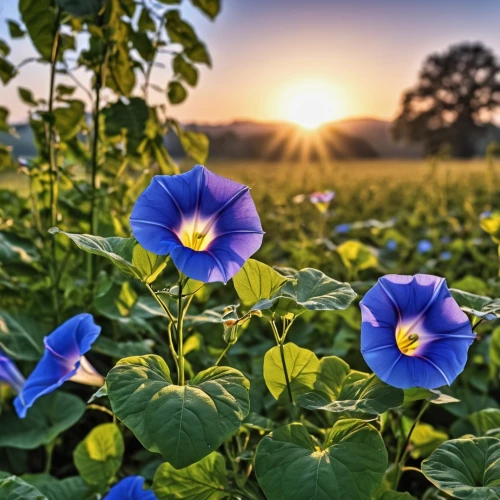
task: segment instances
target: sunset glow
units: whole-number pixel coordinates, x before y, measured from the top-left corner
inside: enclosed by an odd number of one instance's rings
[[[306,81],[292,85],[283,92],[281,100],[281,108],[285,119],[298,124],[307,129],[315,129],[324,124],[341,118],[345,113],[344,104],[335,88],[327,82],[319,81]]]

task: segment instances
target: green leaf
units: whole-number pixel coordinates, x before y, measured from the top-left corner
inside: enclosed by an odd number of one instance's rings
[[[212,20],[219,14],[221,6],[220,4],[220,0],[192,0],[193,5],[197,7],[208,16]]]
[[[15,21],[10,19],[7,20],[9,31],[10,37],[15,39],[16,38],[20,38],[24,37],[25,33],[21,28],[19,24]]]
[[[402,493],[402,492],[391,491],[387,491],[378,499],[381,500],[415,500],[415,497],[406,492]]]
[[[9,111],[6,107],[2,106],[0,106],[0,132],[4,132],[9,133],[11,129],[10,128],[8,124],[8,117],[10,112]],[[2,252],[2,245],[1,247],[0,245],[0,252]],[[0,238],[2,237],[0,232]]]
[[[213,367],[201,372],[185,386],[178,386],[173,384],[168,367],[161,357],[154,355],[124,358],[109,373],[106,380],[111,407],[118,418],[132,430],[144,447],[151,451],[161,453],[165,459],[176,468],[183,468],[200,460],[211,453],[238,429],[242,421],[249,412],[249,382],[239,371],[226,367]]]
[[[0,432],[0,447],[10,447],[24,449],[34,449],[50,443],[61,434],[79,421],[85,410],[85,403],[77,396],[59,391],[47,395],[36,401],[33,407],[29,409],[26,418],[20,419],[12,412],[5,412],[0,415],[0,426],[4,429],[9,429],[9,432]]]
[[[183,85],[179,82],[175,81],[170,81],[168,87],[167,96],[171,104],[180,104],[185,100],[187,96],[187,92]]]
[[[140,31],[152,31],[152,32],[156,30],[156,26],[147,8],[143,7],[141,11],[141,12],[138,23],[138,27]]]
[[[4,41],[5,40],[0,39],[0,54],[4,56],[8,56],[10,54],[11,50],[10,46]],[[5,109],[7,108],[2,108]]]
[[[263,299],[270,299],[281,287],[287,280],[281,275],[269,266],[254,259],[248,259],[242,268],[237,272],[233,278],[233,282],[238,296],[244,305],[252,306]]]
[[[449,289],[452,295],[464,312],[487,321],[491,321],[500,317],[500,300],[484,296],[474,294],[460,290],[454,289]]]
[[[17,72],[16,68],[8,61],[4,58],[0,56],[0,79],[5,86],[10,80],[16,76]]]
[[[426,478],[437,487],[446,493],[456,498],[461,498],[469,500],[491,500],[500,498],[500,440],[488,437],[450,440],[442,445],[433,452],[431,456],[422,462],[422,471]]]
[[[187,48],[184,53],[192,62],[205,64],[209,67],[213,66],[212,65],[211,59],[206,47],[203,43],[199,42],[194,45]]]
[[[441,391],[435,389],[433,390],[422,388],[411,388],[404,390],[404,403],[415,402],[415,401],[426,400],[434,404],[440,404],[459,403],[460,400],[450,395],[442,393]]]
[[[0,498],[3,500],[48,500],[48,498],[41,493],[38,489],[16,476],[10,476],[0,480]]]
[[[178,10],[169,10],[165,16],[166,20],[166,24],[165,24],[168,35],[172,43],[178,43],[186,48],[191,47],[199,43],[197,35],[191,25],[181,19]]]
[[[129,97],[134,89],[136,81],[133,61],[130,56],[127,43],[123,34],[121,43],[116,44],[113,54],[108,61],[109,78],[106,79],[106,85],[125,97]],[[134,100],[138,98],[130,98]]]
[[[92,486],[100,486],[110,484],[114,480],[117,473],[121,466],[124,453],[124,443],[122,435],[117,425],[113,423],[108,423],[97,426],[87,435],[85,439],[78,444],[73,453],[73,457],[75,465],[80,475],[86,483]]]
[[[165,463],[160,465],[155,474],[152,488],[158,500],[170,500],[174,499],[185,500],[222,500],[230,497],[230,495],[225,489],[227,485],[227,475],[224,457],[215,451],[198,462],[180,470],[175,469],[172,465]]]
[[[496,327],[493,331],[491,335],[489,349],[490,368],[491,378],[496,379],[500,371],[500,327]]]
[[[93,493],[93,489],[85,483],[81,477],[77,476],[73,476],[57,481],[51,481],[43,485],[39,486],[40,491],[50,500],[97,500],[97,494]]]
[[[378,266],[378,262],[376,257],[367,246],[360,242],[355,240],[350,240],[339,245],[336,249],[344,265],[348,269],[352,269],[358,272],[359,271]]]
[[[133,308],[139,298],[129,281],[118,283],[109,280],[105,275],[101,274],[98,278],[96,285],[97,290],[94,296],[93,305],[98,312],[108,318],[114,320],[119,320],[123,317],[127,317],[131,316]]]
[[[31,90],[22,87],[18,87],[18,90],[19,96],[22,102],[30,106],[38,106],[38,101],[36,100],[35,99]]]
[[[41,258],[38,251],[31,240],[23,238],[12,232],[0,232],[0,261],[3,265],[8,264],[19,264],[32,265]]]
[[[62,140],[67,141],[76,136],[80,131],[85,118],[85,107],[83,102],[79,100],[69,100],[65,102],[68,106],[58,108],[54,110],[55,122],[55,126]]]
[[[255,468],[258,481],[268,500],[303,499],[326,500],[346,498],[360,500],[371,500],[373,493],[382,481],[387,465],[387,452],[381,437],[374,427],[358,420],[349,419],[337,422],[333,427],[327,441],[325,449],[319,450],[303,424],[291,424],[277,429],[260,441],[256,451]]]
[[[470,415],[468,419],[471,422],[479,436],[483,436],[487,434],[492,431],[496,433],[500,434],[500,409],[489,408],[474,413]]]
[[[59,97],[68,96],[72,95],[75,91],[76,87],[64,85],[65,84],[58,84],[56,88],[56,92]]]
[[[321,359],[319,363],[317,378],[313,386],[316,392],[317,391],[332,399],[337,399],[340,395],[346,379],[350,372],[350,368],[348,364],[340,358],[335,356],[328,356]]]
[[[38,361],[44,352],[43,341],[44,329],[30,317],[15,313],[0,312],[0,349],[12,359],[16,359],[32,361]]]
[[[103,6],[103,0],[56,0],[59,7],[72,15],[76,17],[93,16],[97,15]]]
[[[411,452],[411,456],[416,459],[421,458],[425,458],[431,454],[436,448],[448,440],[448,436],[445,432],[435,429],[432,425],[425,423],[419,423],[415,428],[411,436],[411,443],[413,444],[413,448]]]
[[[149,339],[134,341],[116,341],[108,337],[100,336],[95,342],[92,347],[92,350],[98,353],[117,359],[133,356],[139,356],[152,353],[152,347],[155,343]]]
[[[26,27],[32,42],[35,47],[45,60],[50,60],[55,36],[56,20],[56,15],[53,0],[19,0],[19,9],[23,22]]]
[[[404,394],[402,390],[388,385],[383,382],[374,375],[370,377],[361,379],[350,383],[350,378],[346,378],[338,399],[329,398],[321,392],[310,392],[302,395],[297,398],[297,403],[302,407],[311,410],[322,410],[335,413],[342,412],[363,412],[376,415],[380,415],[389,409],[398,407],[402,405],[404,400]]]
[[[142,277],[141,280],[148,285],[154,282],[165,268],[168,261],[168,256],[159,256],[144,249],[140,244],[136,244],[133,250],[132,265],[140,272]]]
[[[132,238],[126,238],[112,237],[106,238],[85,234],[80,234],[70,233],[62,231],[57,228],[52,228],[48,231],[52,234],[60,233],[65,235],[71,239],[80,249],[86,252],[104,257],[111,261],[120,271],[126,275],[136,277],[141,279],[140,271],[133,266],[131,262],[133,249],[136,241]]]
[[[319,365],[319,360],[313,352],[307,349],[300,348],[293,343],[284,344],[284,357],[291,389],[294,397],[312,389],[317,376]],[[280,347],[275,346],[265,353],[264,360],[263,373],[266,384],[273,397],[278,400],[282,397],[288,397],[286,393],[287,389],[282,360],[281,355]]]
[[[174,75],[182,77],[189,85],[193,87],[197,85],[198,79],[198,71],[193,65],[186,61],[182,55],[178,54],[179,55],[175,56],[172,63],[173,67]]]

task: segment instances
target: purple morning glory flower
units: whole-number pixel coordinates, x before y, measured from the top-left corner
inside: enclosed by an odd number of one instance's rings
[[[418,253],[423,254],[428,252],[432,250],[433,246],[433,244],[428,240],[423,239],[425,240],[420,240],[417,245],[417,249]]]
[[[368,291],[360,304],[362,313],[361,342],[361,352],[366,362],[379,378],[389,384],[399,388],[421,387],[431,389],[446,385],[450,385],[463,370],[467,359],[467,352],[475,337],[468,319],[450,294],[444,278],[423,274],[413,276],[389,275],[382,277],[374,287]]]
[[[26,381],[20,393],[14,401],[14,406],[19,417],[24,418],[28,410],[38,398],[55,390],[68,380],[98,387],[103,385],[104,379],[90,364],[83,355],[90,350],[92,344],[100,334],[101,327],[95,324],[92,315],[84,313],[76,315],[61,325],[44,339],[45,351],[42,357]]]
[[[146,490],[143,488],[145,479],[140,476],[130,476],[118,482],[115,486],[113,486],[103,500],[156,500],[157,498],[151,490]]]
[[[134,236],[144,248],[158,255],[170,255],[177,268],[188,277],[204,282],[227,281],[242,267],[246,260],[261,247],[263,236],[262,226],[248,187],[212,173],[202,166],[196,165],[193,169],[183,174],[170,176],[155,176],[150,184],[138,199],[132,211],[130,221]]]
[[[340,234],[344,234],[348,232],[351,228],[351,224],[347,223],[343,223],[343,224],[338,225],[334,228],[337,233]]]
[[[311,203],[316,204],[320,203],[325,204],[330,203],[333,199],[335,196],[335,192],[331,190],[326,190],[328,191],[318,192],[314,192],[309,195],[309,199]]]
[[[25,382],[24,378],[13,361],[6,357],[4,353],[0,349],[0,382],[4,382],[12,386],[14,390],[18,393],[21,391],[23,386]]]

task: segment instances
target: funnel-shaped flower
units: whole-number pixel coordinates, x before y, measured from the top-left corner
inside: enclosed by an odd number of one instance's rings
[[[314,192],[309,195],[309,199],[311,203],[315,205],[318,210],[322,213],[326,213],[331,202],[335,196],[335,192],[330,190],[319,192]]]
[[[177,268],[188,277],[204,282],[227,281],[240,269],[248,258],[261,246],[263,235],[261,223],[248,187],[212,173],[202,166],[198,165],[185,174],[170,176],[155,176],[150,184],[138,199],[132,211],[130,221],[134,236],[145,249],[158,255],[170,255]]]
[[[15,408],[19,417],[24,418],[28,410],[38,398],[53,391],[62,385],[65,381],[69,380],[99,387],[104,383],[104,379],[90,364],[83,355],[89,350],[101,331],[101,327],[95,324],[92,315],[84,313],[75,316],[61,325],[44,339],[45,352],[33,371],[29,376],[14,403]]]
[[[389,275],[382,278],[365,296],[361,302],[362,319],[361,338],[361,351],[368,366],[385,382],[399,388],[421,387],[431,389],[451,384],[464,368],[467,358],[467,352],[475,337],[468,319],[450,294],[444,278],[422,274],[411,276]]]
[[[156,500],[157,498],[151,490],[145,490],[143,487],[145,479],[140,476],[129,476],[121,481],[111,488],[108,494],[104,498],[104,500]]]
[[[0,349],[0,382],[4,382],[12,386],[14,390],[18,393],[20,392],[25,382],[24,378],[13,361],[12,361],[4,355]]]

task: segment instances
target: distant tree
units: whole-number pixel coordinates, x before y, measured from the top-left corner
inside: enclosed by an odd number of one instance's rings
[[[475,144],[488,130],[487,124],[491,124],[495,115],[500,109],[500,66],[493,52],[479,43],[464,43],[450,47],[445,53],[430,55],[423,64],[417,85],[403,93],[400,113],[393,124],[393,135],[396,140],[423,144],[426,153],[433,154],[445,146],[449,147],[453,155],[464,158],[472,157],[476,152]]]

